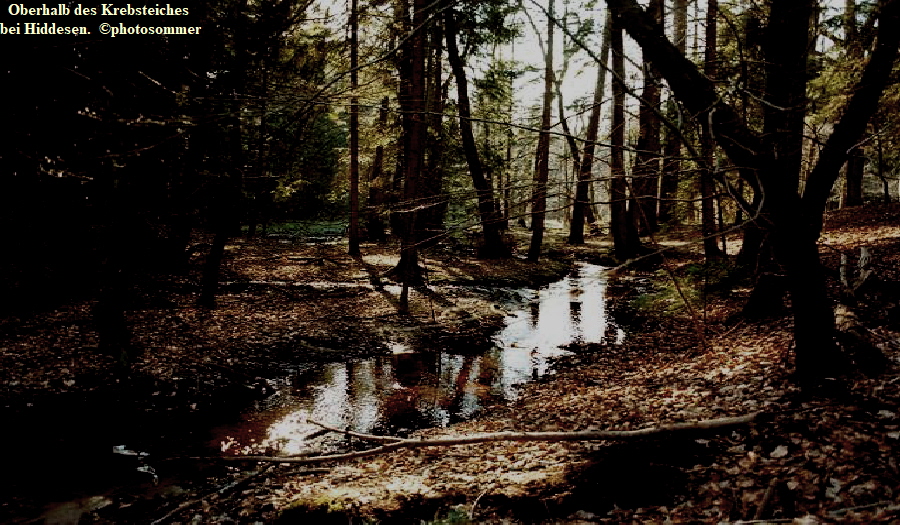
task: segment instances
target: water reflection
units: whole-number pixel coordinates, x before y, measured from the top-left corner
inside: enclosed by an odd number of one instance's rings
[[[485,352],[463,354],[420,352],[398,352],[393,355],[354,361],[317,365],[287,377],[270,405],[247,415],[244,421],[214,430],[213,444],[228,453],[256,453],[301,454],[330,444],[322,438],[312,439],[319,429],[309,419],[359,432],[401,434],[417,428],[447,425],[470,418],[485,407],[514,398],[516,385],[547,373],[549,358],[567,353],[563,347],[572,344],[604,342],[608,333],[619,343],[624,334],[607,321],[604,301],[605,279],[602,266],[579,265],[572,275],[534,292],[528,304],[512,313],[505,326],[494,338],[497,346]]]

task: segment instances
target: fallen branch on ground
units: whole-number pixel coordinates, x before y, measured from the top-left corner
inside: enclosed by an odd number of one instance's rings
[[[220,460],[238,462],[261,462],[307,464],[346,460],[376,455],[404,448],[442,447],[504,441],[540,441],[551,442],[574,441],[623,440],[646,438],[655,438],[693,432],[718,431],[752,423],[760,414],[753,413],[746,416],[723,418],[686,423],[679,423],[635,430],[611,431],[535,432],[503,432],[427,440],[403,439],[357,433],[344,430],[328,428],[330,430],[365,439],[388,442],[378,447],[364,451],[308,457],[238,456],[221,457]]]
[[[341,433],[349,436],[371,441],[394,443],[408,440],[391,436],[381,436],[370,434],[361,433],[329,426],[315,420],[307,419],[308,422],[317,426],[321,427],[322,431],[317,431],[316,433],[324,431],[327,432]]]

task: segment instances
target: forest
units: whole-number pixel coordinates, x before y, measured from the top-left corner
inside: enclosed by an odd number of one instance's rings
[[[900,74],[900,0],[192,0],[165,4],[65,2],[56,4],[9,3],[0,14],[3,134],[0,146],[0,217],[7,230],[0,266],[0,414],[6,462],[0,474],[0,522],[53,524],[274,523],[895,523],[900,521]]]

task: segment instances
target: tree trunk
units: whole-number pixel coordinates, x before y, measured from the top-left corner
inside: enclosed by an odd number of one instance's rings
[[[639,113],[640,134],[634,159],[632,189],[633,220],[637,223],[640,234],[648,235],[657,229],[657,183],[659,175],[660,123],[658,115],[661,97],[657,79],[652,65],[646,58],[643,65],[644,73],[644,82]],[[660,23],[662,18],[662,0],[652,0],[647,9]]]
[[[677,195],[679,177],[681,169],[681,160],[682,148],[681,139],[675,131],[666,127],[663,170],[660,180],[659,188],[660,199],[658,220],[663,223],[670,224],[675,220],[675,206]],[[686,52],[687,24],[687,0],[675,0],[673,9],[674,27],[674,40],[676,48],[683,56]],[[680,122],[678,104],[671,98],[667,104],[666,117],[671,122]]]
[[[701,201],[701,229],[703,237],[704,254],[707,261],[721,258],[723,254],[717,244],[715,234],[716,230],[715,203],[714,199],[715,187],[712,171],[716,169],[715,146],[709,126],[701,126],[701,153],[703,160],[701,165],[699,182]],[[718,5],[717,0],[708,0],[707,4],[705,48],[704,73],[707,77],[714,80],[717,75],[717,27]]]
[[[219,276],[227,242],[239,229],[239,208],[241,181],[241,173],[239,169],[227,170],[221,180],[216,180],[210,193],[211,201],[209,222],[214,232],[214,239],[204,265],[201,281],[201,290],[197,302],[199,306],[211,309],[216,308],[216,296],[218,289]],[[229,161],[232,166],[243,166],[243,153],[241,123],[237,113],[240,109],[234,108],[235,115],[229,118],[229,128],[227,134],[228,149],[230,154]]]
[[[623,28],[614,17],[610,36],[613,68],[613,99],[611,129],[610,194],[611,227],[613,236],[615,257],[621,261],[634,257],[639,249],[639,240],[637,243],[637,231],[633,221],[627,210],[628,193],[624,159],[625,133],[625,87],[623,83],[625,78],[623,40]]]
[[[863,149],[859,147],[852,150],[845,164],[845,181],[844,190],[841,201],[841,207],[863,205],[863,180],[865,161]],[[844,24],[845,36],[845,45],[848,62],[854,63],[863,60],[864,54],[856,19],[856,0],[845,0]]]
[[[536,262],[540,258],[544,229],[544,225],[546,210],[546,191],[549,174],[549,160],[551,117],[553,97],[553,83],[554,73],[553,69],[554,27],[554,0],[548,0],[548,19],[547,48],[545,54],[545,85],[542,110],[541,131],[538,141],[536,156],[536,167],[534,177],[532,193],[532,235],[528,253],[528,260]]]
[[[350,217],[349,230],[348,254],[353,257],[360,256],[359,239],[359,100],[357,95],[358,85],[358,0],[351,0],[350,25],[350,88],[352,92],[350,103],[349,121],[350,135],[349,153],[350,157],[349,168]]]
[[[863,181],[865,158],[862,154],[861,148],[856,148],[850,154],[845,164],[845,182],[844,191],[841,202],[841,207],[860,206],[863,202]]]
[[[591,111],[588,122],[586,136],[578,178],[570,228],[569,244],[577,245],[584,243],[584,219],[587,214],[589,221],[593,206],[589,199],[593,174],[593,165],[601,115],[603,98],[605,89],[607,66],[610,48],[611,15],[607,12],[603,33],[603,41],[600,54],[601,63],[597,64],[597,75]]]
[[[398,223],[401,233],[400,262],[391,274],[403,283],[399,309],[404,312],[408,310],[408,287],[423,283],[421,270],[418,264],[418,206],[421,195],[421,174],[423,169],[426,127],[425,113],[425,42],[423,26],[425,19],[425,9],[427,5],[426,0],[414,0],[411,24],[408,27],[413,33],[404,46],[404,63],[401,67],[401,81],[405,86],[401,105],[404,109],[403,118],[403,149],[404,157],[403,194],[404,200]],[[406,14],[403,19],[409,24],[409,18]],[[405,9],[400,7],[401,17]]]
[[[124,227],[126,214],[121,199],[122,195],[115,191],[114,176],[110,168],[98,184],[97,207],[101,212],[101,222],[98,226],[99,284],[99,294],[96,303],[92,309],[92,317],[97,331],[100,350],[115,359],[118,366],[127,367],[132,362],[131,331],[127,322],[126,310],[127,306],[126,293],[129,285],[130,267],[134,264],[129,259],[129,236],[133,234]]]
[[[482,162],[478,153],[471,122],[471,113],[467,82],[463,63],[457,45],[457,30],[453,9],[446,9],[445,14],[446,36],[448,58],[456,80],[458,95],[459,124],[463,149],[478,200],[479,215],[483,233],[483,244],[479,250],[479,257],[484,258],[504,258],[510,256],[509,248],[503,243],[501,233],[501,218],[495,201],[491,182],[486,178]]]
[[[889,204],[892,202],[888,178],[884,174],[884,167],[885,169],[883,146],[882,138],[877,127],[876,128],[876,147],[877,157],[876,176],[882,181],[883,197],[883,204]]]
[[[440,241],[445,235],[444,219],[448,203],[443,191],[443,161],[445,138],[443,131],[443,113],[446,94],[442,77],[444,63],[442,59],[444,35],[443,24],[436,21],[431,25],[428,66],[426,74],[428,79],[426,90],[426,104],[429,114],[427,121],[427,161],[424,181],[428,207],[424,211],[424,222],[426,241],[421,245],[425,247],[433,245]]]
[[[386,201],[384,169],[384,146],[379,143],[375,150],[368,182],[369,190],[366,211],[366,230],[369,239],[382,243],[386,241],[385,225],[381,214]],[[380,137],[384,135],[387,124],[389,97],[384,97],[379,110],[378,127],[378,136]]]

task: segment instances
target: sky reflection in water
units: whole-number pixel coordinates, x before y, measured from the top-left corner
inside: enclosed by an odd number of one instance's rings
[[[417,428],[447,425],[470,418],[483,408],[515,398],[515,386],[547,373],[549,359],[567,353],[563,347],[572,344],[620,342],[625,334],[608,321],[605,309],[605,277],[603,267],[580,263],[572,275],[533,292],[533,300],[510,314],[505,327],[494,337],[497,346],[484,352],[465,354],[404,352],[401,345],[396,345],[395,355],[319,365],[284,379],[275,398],[236,424],[218,428],[213,433],[213,445],[228,453],[294,455],[329,446],[336,436],[310,440],[306,439],[320,428],[307,419],[360,432],[401,434]]]

